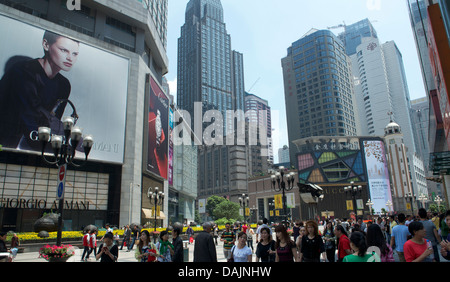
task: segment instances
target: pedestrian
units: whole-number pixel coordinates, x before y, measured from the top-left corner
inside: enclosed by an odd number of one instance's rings
[[[299,261],[304,262],[320,262],[320,256],[325,250],[322,237],[319,234],[318,229],[318,225],[316,221],[311,220],[306,222],[305,227],[306,225],[306,235],[302,237],[302,242],[300,254]]]
[[[368,229],[367,234],[367,245],[370,247],[374,246],[380,250],[380,256],[381,262],[394,262],[393,251],[389,244],[386,241],[384,237],[380,227],[376,224],[372,224]]]
[[[96,259],[99,260],[100,258],[100,262],[117,262],[119,249],[117,245],[115,245],[113,239],[114,241],[113,235],[111,232],[107,232],[103,237],[103,242],[99,247],[99,251],[97,255],[96,254]]]
[[[302,224],[300,226],[299,232],[299,236],[297,238],[295,242],[296,244],[297,249],[300,253],[301,248],[301,244],[303,236],[305,236],[306,232],[306,228],[303,224],[303,221]]]
[[[297,238],[300,234],[300,225],[298,220],[297,219],[294,223],[294,225],[292,229],[292,234],[294,238],[294,242],[298,241],[297,240]]]
[[[447,225],[446,220],[446,213],[442,213],[440,217],[440,231],[441,239],[443,240],[447,238],[449,233],[449,225]]]
[[[194,232],[191,226],[189,225],[186,231],[186,234],[188,238],[189,242],[190,245],[193,241]]]
[[[213,237],[210,233],[211,232],[212,224],[206,221],[203,225],[203,231],[198,234],[195,241],[194,250],[194,262],[217,262],[217,257],[216,250],[214,242]]]
[[[247,245],[247,237],[246,232],[242,231],[238,233],[238,243],[232,247],[231,252],[231,258],[233,262],[252,262],[252,251]]]
[[[89,242],[90,238],[90,230],[86,230],[82,241],[84,249],[82,255],[81,261],[87,261],[87,258],[90,250],[90,246]],[[86,259],[85,257],[86,255]]]
[[[174,250],[173,248],[174,253],[172,257],[172,261],[175,262],[184,262],[184,254],[183,241],[180,236],[180,233],[181,235],[182,231],[180,227],[175,227],[172,232],[172,244],[174,248]]]
[[[327,221],[324,232],[323,233],[324,245],[327,258],[328,262],[335,262],[336,244],[336,237],[334,233],[334,230],[333,225],[331,221]]]
[[[259,259],[262,262],[275,262],[276,253],[275,242],[270,234],[270,229],[267,227],[265,227],[260,230],[261,240],[258,242],[255,254],[258,262]]]
[[[228,260],[231,256],[231,250],[232,248],[235,244],[235,238],[233,233],[230,227],[230,223],[226,223],[225,226],[225,230],[222,232],[220,241],[224,242],[223,247],[223,251],[224,257]]]
[[[174,247],[170,241],[169,240],[168,241],[169,237],[168,231],[163,230],[160,234],[160,237],[158,242],[155,245],[158,251],[159,251],[159,255],[157,258],[159,262],[172,262],[172,257],[174,253]]]
[[[408,228],[405,223],[406,219],[406,216],[402,213],[400,213],[397,218],[398,218],[398,223],[392,230],[390,246],[395,250],[398,256],[400,262],[405,262],[404,249],[404,245],[408,239],[408,236],[412,236],[409,232]]]
[[[256,241],[258,241],[259,240],[260,230],[265,227],[269,228],[270,232],[270,235],[272,235],[272,231],[268,225],[268,220],[267,218],[263,218],[262,222],[263,223],[259,225],[256,232]]]
[[[130,252],[132,250],[137,239],[138,241],[139,239],[139,230],[137,225],[133,225],[132,223],[133,228],[132,229],[131,240],[129,248]]]
[[[19,248],[20,244],[20,240],[16,233],[13,233],[13,237],[11,239],[11,246],[10,250],[11,254],[11,261],[14,261],[15,257],[16,258]]]
[[[217,247],[218,243],[218,240],[217,240],[219,236],[218,233],[219,233],[219,229],[217,224],[214,224],[213,232],[214,236],[214,240]]]
[[[343,258],[343,262],[379,262],[380,260],[376,252],[367,253],[368,247],[364,233],[360,231],[356,231],[351,234],[350,239],[350,244],[352,251],[353,249],[353,254],[349,254]]]
[[[92,252],[94,252],[94,257],[96,257],[97,253],[97,241],[96,237],[97,231],[96,229],[92,229],[90,232],[89,237],[89,245],[90,249],[89,252],[86,257],[86,261],[89,260],[89,257]]]
[[[280,224],[275,228],[276,236],[276,257],[275,262],[297,262],[298,260],[297,249],[294,241],[291,240],[289,235],[284,225]]]
[[[254,248],[253,247],[253,238],[255,233],[253,229],[252,230],[251,225],[249,225],[246,232],[247,236],[247,246],[251,248],[253,253]]]
[[[345,256],[352,254],[352,251],[347,233],[345,229],[342,225],[336,225],[334,229],[334,233],[336,236],[338,240],[338,252],[337,256],[338,262],[342,262]]]
[[[130,225],[126,225],[124,229],[123,239],[120,250],[122,250],[125,244],[127,248],[127,252],[131,251],[130,250],[130,244],[131,234],[131,230],[129,226]]]
[[[426,234],[426,231],[422,221],[412,221],[408,226],[409,231],[412,236],[413,237],[404,244],[404,254],[406,262],[430,262],[434,261],[434,252],[431,244],[428,244],[425,238]]]
[[[5,241],[6,242],[7,233],[2,231],[0,233],[0,253],[7,254],[5,253],[9,253],[8,249],[7,249],[6,245]],[[0,262],[8,262],[9,256],[9,254],[8,255],[4,255],[0,256]]]
[[[439,235],[435,225],[432,221],[428,219],[428,215],[426,210],[424,208],[420,208],[418,212],[419,217],[426,231],[425,239],[431,242],[432,247],[434,252],[434,258],[436,262],[440,262],[439,252],[438,250],[438,246],[441,242],[441,238]]]
[[[143,230],[141,231],[139,239],[135,253],[135,258],[140,262],[156,262],[156,257],[160,254],[155,246],[151,241],[150,235],[148,231],[147,230]]]
[[[446,260],[450,260],[450,234],[447,234],[447,237],[442,240],[441,243],[441,254]],[[450,227],[450,210],[446,210],[448,211],[445,214],[445,216],[442,221],[449,227]]]

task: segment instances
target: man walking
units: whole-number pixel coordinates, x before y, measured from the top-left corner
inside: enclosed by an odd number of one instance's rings
[[[428,215],[426,210],[424,208],[420,208],[418,214],[423,225],[426,231],[425,239],[429,240],[431,243],[433,248],[435,261],[440,262],[439,252],[438,250],[438,246],[441,242],[441,238],[439,235],[435,225],[432,221],[428,219]]]
[[[125,243],[126,241],[127,248],[127,252],[131,251],[130,250],[130,244],[131,232],[131,228],[130,230],[129,225],[126,225],[124,232],[122,244],[120,250],[122,250]]]
[[[400,213],[397,218],[398,218],[398,225],[394,226],[392,229],[390,245],[393,250],[395,249],[396,252],[398,256],[400,262],[406,262],[405,260],[403,247],[405,243],[410,235],[408,228],[405,223],[406,221],[406,216],[402,213]]]
[[[220,239],[223,243],[224,241],[223,250],[224,256],[226,259],[230,258],[231,254],[231,250],[234,245],[235,245],[235,238],[234,234],[230,228],[230,223],[226,223],[225,227],[225,231],[222,232],[221,239]]]
[[[194,262],[217,262],[217,258],[216,249],[213,237],[210,233],[213,225],[209,222],[205,222],[203,225],[203,231],[198,234],[195,240],[194,251]]]

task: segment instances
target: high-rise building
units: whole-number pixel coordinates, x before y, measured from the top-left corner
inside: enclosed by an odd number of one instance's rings
[[[0,66],[1,91],[0,116],[4,113],[4,105],[10,107],[15,103],[4,103],[5,99],[13,99],[9,91],[4,92],[4,83],[10,79],[6,65],[14,68],[24,64],[32,64],[39,69],[36,60],[45,56],[42,44],[47,35],[56,35],[56,41],[72,42],[73,51],[79,50],[76,62],[66,63],[71,69],[60,73],[71,84],[69,100],[73,103],[77,115],[76,126],[84,128],[83,133],[94,135],[94,145],[84,168],[68,166],[64,197],[64,230],[80,230],[91,223],[101,227],[107,223],[118,226],[134,223],[144,224],[153,219],[147,216],[151,204],[147,191],[156,187],[168,195],[167,173],[168,107],[168,100],[162,88],[162,78],[168,71],[169,62],[166,53],[168,0],[127,0],[93,1],[37,0],[29,1],[9,0],[0,2],[0,36],[11,39],[1,43]],[[3,147],[0,152],[0,223],[3,231],[27,232],[32,231],[34,222],[43,214],[56,209],[56,188],[58,168],[44,163],[39,150],[21,150],[22,146],[0,140]],[[155,151],[150,149],[150,135],[156,128],[149,118],[157,116],[151,111],[159,111],[158,131],[164,136]],[[46,101],[42,105],[48,107],[64,107],[60,100]],[[8,134],[2,126],[8,125],[2,115],[0,139]],[[45,126],[49,122],[44,119],[36,123],[30,130],[35,131],[37,126]],[[160,210],[167,215],[168,201],[167,196]],[[169,221],[161,216],[157,218],[159,224],[166,226]],[[79,2],[79,6],[72,10],[68,2]],[[150,170],[149,164],[159,162],[160,167]],[[61,124],[61,117],[54,116],[53,124]],[[83,158],[84,153],[77,151],[76,158]],[[156,94],[164,103],[155,103]],[[35,106],[30,112],[41,110],[40,106]],[[67,103],[66,112],[72,111],[71,106]],[[154,151],[158,152],[158,161],[155,157]],[[30,139],[31,144],[40,142]],[[58,133],[53,126],[52,133]]]
[[[312,29],[288,48],[287,56],[282,60],[289,145],[291,162],[296,159],[296,147],[292,142],[298,139],[315,136],[357,136],[357,123],[354,110],[353,83],[350,60],[346,54],[342,41],[331,32],[327,30]]]
[[[449,22],[450,14],[448,1],[414,0],[407,0],[413,34],[416,42],[417,51],[421,67],[426,94],[429,106],[428,140],[430,153],[429,173],[433,175],[427,179],[437,182],[437,186],[441,185],[450,181],[449,171],[450,167],[447,164],[449,159],[448,155],[450,140],[450,123],[448,117],[450,114],[450,107],[447,83],[450,79],[449,75],[449,65],[450,51],[449,36],[450,26]],[[446,203],[449,203],[450,195],[450,190],[444,186],[443,195]]]
[[[379,38],[368,20],[365,20],[345,27],[344,33],[340,34],[340,38],[359,37],[360,44],[354,49],[347,50],[347,53],[354,53],[350,56],[352,63],[352,69],[355,85],[355,96],[360,124],[361,136],[384,136],[386,124],[389,124],[391,120],[395,120],[401,127],[405,146],[408,150],[407,154],[410,165],[412,187],[416,192],[426,190],[420,177],[422,171],[414,171],[423,168],[423,163],[421,156],[415,153],[417,151],[411,116],[411,104],[402,55],[394,41],[389,41],[381,44]],[[368,33],[368,27],[374,32]],[[412,163],[422,162],[417,166]]]
[[[279,148],[278,151],[278,163],[289,163],[290,161],[289,153],[289,149],[287,145],[284,145],[283,148]]]
[[[223,133],[214,131],[214,136],[220,140],[229,133],[235,134],[235,121],[227,123],[227,111],[237,112],[235,110],[244,110],[244,78],[243,55],[231,49],[231,37],[227,32],[224,20],[224,11],[220,0],[190,0],[186,6],[185,23],[181,28],[181,35],[178,40],[177,103],[179,108],[189,113],[193,122],[197,115],[202,116],[210,110],[218,111],[223,117]],[[224,137],[223,142],[211,146],[204,144],[198,145],[198,197],[205,199],[212,195],[222,195],[236,200],[246,190],[247,176],[247,155],[245,146],[236,143],[228,144]],[[204,122],[201,127],[204,130],[210,125]],[[196,104],[199,109],[195,111]],[[196,130],[196,125],[191,126]],[[199,135],[199,140],[204,140]],[[199,108],[197,103],[201,103]]]
[[[265,100],[253,94],[245,92],[245,110],[247,121],[255,126],[257,126],[260,131],[258,137],[259,135],[259,140],[258,140],[261,145],[261,152],[260,156],[264,162],[273,164],[273,154],[272,133],[271,110],[267,100]]]
[[[362,38],[367,37],[378,38],[377,34],[372,24],[368,19],[365,19],[351,25],[345,25],[345,32],[338,35],[344,44],[346,50],[346,54],[350,56],[357,53],[356,49],[362,42]]]

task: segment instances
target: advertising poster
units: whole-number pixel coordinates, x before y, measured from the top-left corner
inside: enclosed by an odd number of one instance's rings
[[[370,198],[374,204],[372,208],[374,209],[375,213],[381,213],[381,208],[387,210],[386,201],[392,201],[388,167],[384,145],[383,141],[373,140],[365,140],[363,143],[366,166],[367,169]]]
[[[174,152],[173,145],[173,128],[174,128],[173,124],[174,114],[172,109],[170,107],[169,112],[169,156],[168,179],[169,185],[173,185],[173,150]]]
[[[37,134],[39,126],[51,127],[51,135],[63,135],[62,118],[68,116],[74,117],[76,126],[80,127],[85,135],[88,134],[94,136],[94,145],[88,159],[123,164],[127,94],[128,90],[129,60],[109,52],[91,46],[72,38],[33,26],[5,16],[0,16],[0,36],[4,39],[0,45],[0,144],[6,149],[41,153],[41,146]],[[79,158],[85,158],[81,143],[75,155]],[[49,144],[47,152],[52,152]]]
[[[148,123],[148,147],[147,170],[167,180],[168,178],[168,157],[169,135],[169,100],[161,88],[152,76],[150,76],[150,95],[149,100]]]

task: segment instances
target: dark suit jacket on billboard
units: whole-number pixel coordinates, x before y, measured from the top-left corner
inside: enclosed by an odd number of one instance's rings
[[[37,59],[17,63],[8,69],[0,81],[0,142],[4,147],[15,148],[20,144],[28,149],[40,150],[39,142],[34,142],[30,140],[30,132],[37,131],[39,126],[46,126],[52,128],[52,134],[62,135],[60,121],[65,109],[67,102],[64,100],[69,98],[71,87],[70,82],[62,75],[58,73],[53,79],[48,78],[44,70]],[[24,140],[21,142],[22,136]]]

